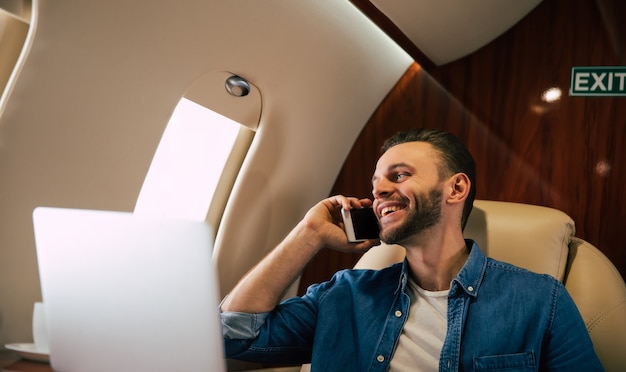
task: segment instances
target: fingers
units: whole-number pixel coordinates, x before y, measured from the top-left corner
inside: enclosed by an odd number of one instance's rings
[[[360,199],[353,197],[348,197],[341,195],[335,195],[323,200],[314,207],[308,211],[300,226],[308,230],[316,236],[322,247],[345,252],[363,252],[368,250],[373,246],[380,244],[380,240],[373,240],[355,243],[348,242],[348,239],[344,229],[344,223],[339,209],[351,210],[349,209],[368,207],[372,205],[372,201],[368,199]]]
[[[369,207],[372,205],[372,201],[366,198],[360,199],[353,197],[348,197],[341,195],[334,195],[327,199],[330,204],[335,207],[340,207],[343,209],[348,210],[354,208],[358,208]]]
[[[347,253],[364,253],[373,247],[381,244],[380,240],[376,239],[366,240],[368,241],[357,242],[351,243],[346,240],[342,244],[338,244],[333,246],[326,247],[334,250]]]

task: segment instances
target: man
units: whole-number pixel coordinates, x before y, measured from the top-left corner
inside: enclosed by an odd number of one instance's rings
[[[374,200],[334,196],[318,203],[276,248],[242,279],[221,305],[226,352],[229,357],[263,362],[284,363],[312,363],[312,371],[505,370],[526,370],[595,371],[602,369],[578,310],[563,286],[550,276],[537,274],[485,257],[473,241],[463,239],[462,230],[471,210],[475,194],[475,166],[472,156],[458,139],[449,133],[427,129],[416,129],[387,139],[372,179]],[[311,286],[305,295],[278,304],[285,291],[315,254],[323,248],[359,252],[380,243],[376,240],[349,244],[342,228],[340,209],[367,207],[373,205],[381,226],[380,240],[406,248],[406,260],[382,270],[342,270],[327,282]]]

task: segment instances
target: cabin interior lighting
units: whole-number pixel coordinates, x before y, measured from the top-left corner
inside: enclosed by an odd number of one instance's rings
[[[595,169],[597,174],[603,177],[609,176],[608,175],[611,169],[611,165],[608,161],[604,160],[600,160],[596,165]]]
[[[243,78],[236,75],[228,77],[225,83],[226,90],[232,95],[236,97],[243,97],[249,94],[250,90],[250,84]]]
[[[561,98],[562,92],[560,88],[556,87],[552,87],[547,89],[543,92],[541,97],[542,101],[549,103],[555,102]]]

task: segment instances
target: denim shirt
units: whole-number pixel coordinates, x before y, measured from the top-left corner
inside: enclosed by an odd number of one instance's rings
[[[561,371],[599,371],[603,370],[582,319],[573,301],[562,284],[550,276],[538,274],[485,257],[475,243],[468,239],[469,258],[452,283],[448,297],[447,332],[440,355],[439,371],[484,371],[495,370],[518,371],[556,370]],[[221,313],[227,358],[261,362],[293,364],[311,363],[311,371],[387,371],[409,310],[410,302],[407,292],[408,265],[406,261],[381,270],[344,270],[337,273],[327,282],[310,286],[304,296],[286,300],[270,313],[252,314],[225,312]]]

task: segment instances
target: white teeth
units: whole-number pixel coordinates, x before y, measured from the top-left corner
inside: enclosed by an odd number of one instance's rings
[[[402,207],[398,206],[388,206],[390,207],[386,207],[381,210],[381,214],[384,216],[388,214],[402,209]]]

